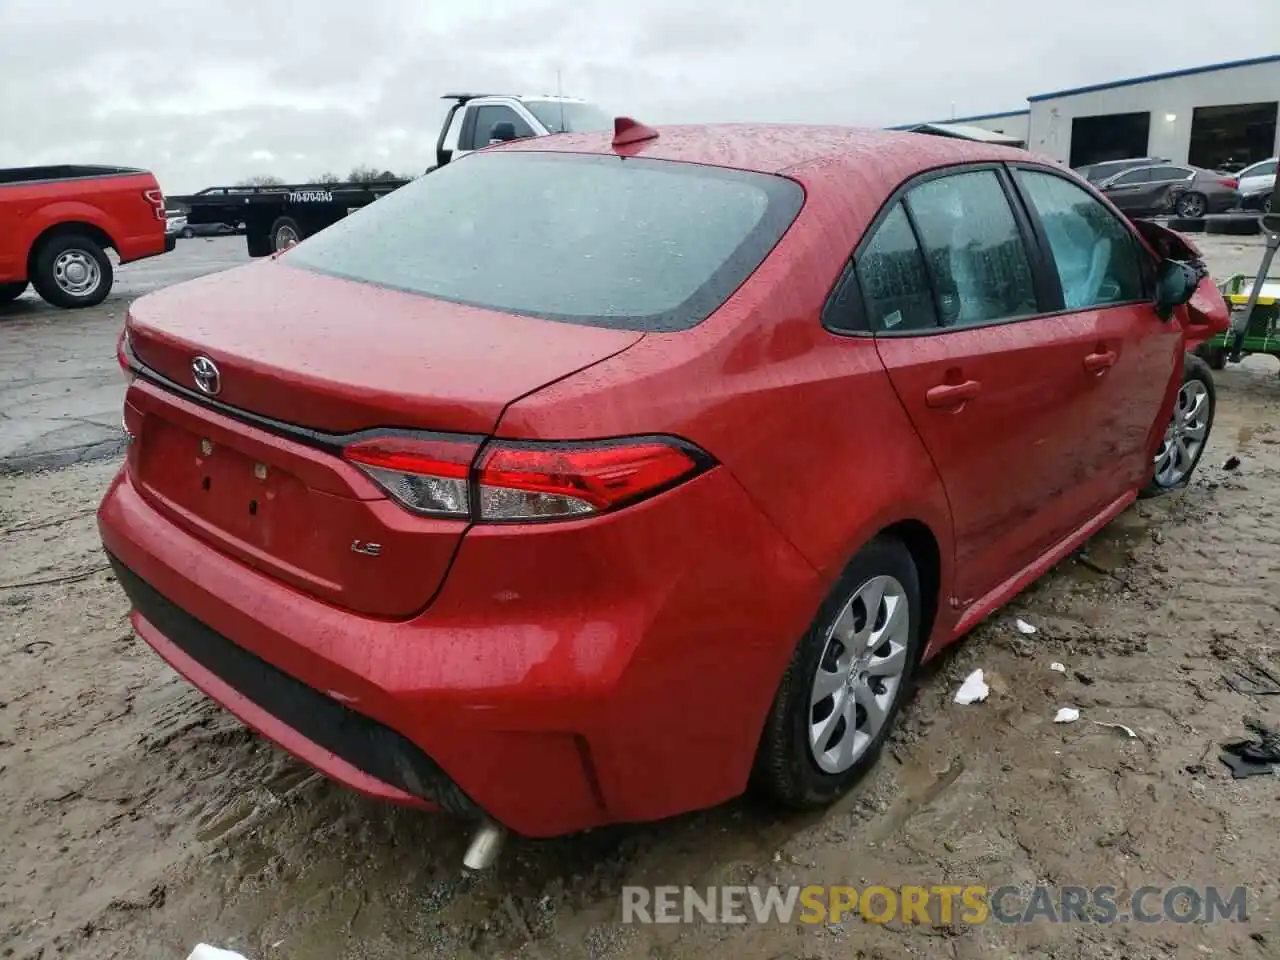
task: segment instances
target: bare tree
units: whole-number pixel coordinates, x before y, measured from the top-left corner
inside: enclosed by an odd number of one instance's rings
[[[350,183],[363,183],[389,181],[405,179],[389,169],[380,171],[375,167],[367,165],[359,165],[351,170],[346,179]]]
[[[243,186],[247,187],[258,186],[279,186],[284,184],[284,180],[278,177],[271,175],[256,175],[244,179],[238,182],[236,186]]]
[[[316,177],[313,182],[324,184],[336,184],[341,182],[341,179],[338,175],[331,172],[325,172]]]

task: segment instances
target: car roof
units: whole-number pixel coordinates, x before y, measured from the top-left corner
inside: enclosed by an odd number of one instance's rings
[[[798,173],[805,166],[839,164],[864,165],[868,162],[895,169],[904,179],[914,173],[943,165],[968,162],[1030,160],[1060,166],[1057,162],[1013,148],[927,134],[848,127],[789,124],[711,124],[655,127],[659,137],[622,148],[626,155],[733,168],[764,173]],[[513,151],[613,154],[612,137],[607,131],[563,134],[513,141],[490,149]]]

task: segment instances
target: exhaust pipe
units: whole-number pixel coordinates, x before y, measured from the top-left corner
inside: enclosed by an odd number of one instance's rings
[[[464,869],[471,872],[478,872],[488,869],[496,860],[499,854],[507,833],[506,829],[490,820],[485,820],[475,833],[464,856],[463,863]]]

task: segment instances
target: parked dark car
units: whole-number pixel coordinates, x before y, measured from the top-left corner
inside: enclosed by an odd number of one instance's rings
[[[1159,164],[1133,168],[1117,174],[1098,184],[1099,189],[1122,211],[1132,216],[1154,216],[1174,214],[1180,217],[1194,218],[1235,209],[1239,204],[1238,180],[1219,173],[1183,165]]]
[[[1118,174],[1131,169],[1156,164],[1171,163],[1170,158],[1154,157],[1139,157],[1106,161],[1090,164],[1075,168],[1075,172],[1093,184],[1098,184]]]
[[[181,214],[167,216],[166,233],[184,238],[224,236],[243,232],[242,225],[235,226],[225,223],[189,223],[186,216]]]

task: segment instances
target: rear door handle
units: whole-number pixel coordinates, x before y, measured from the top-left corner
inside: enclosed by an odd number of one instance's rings
[[[950,408],[959,406],[977,396],[981,388],[981,383],[972,379],[958,384],[942,384],[929,389],[926,393],[926,404],[932,408]]]
[[[1117,355],[1115,351],[1108,350],[1089,354],[1084,358],[1084,366],[1087,371],[1093,373],[1101,373],[1113,366],[1117,360]]]

